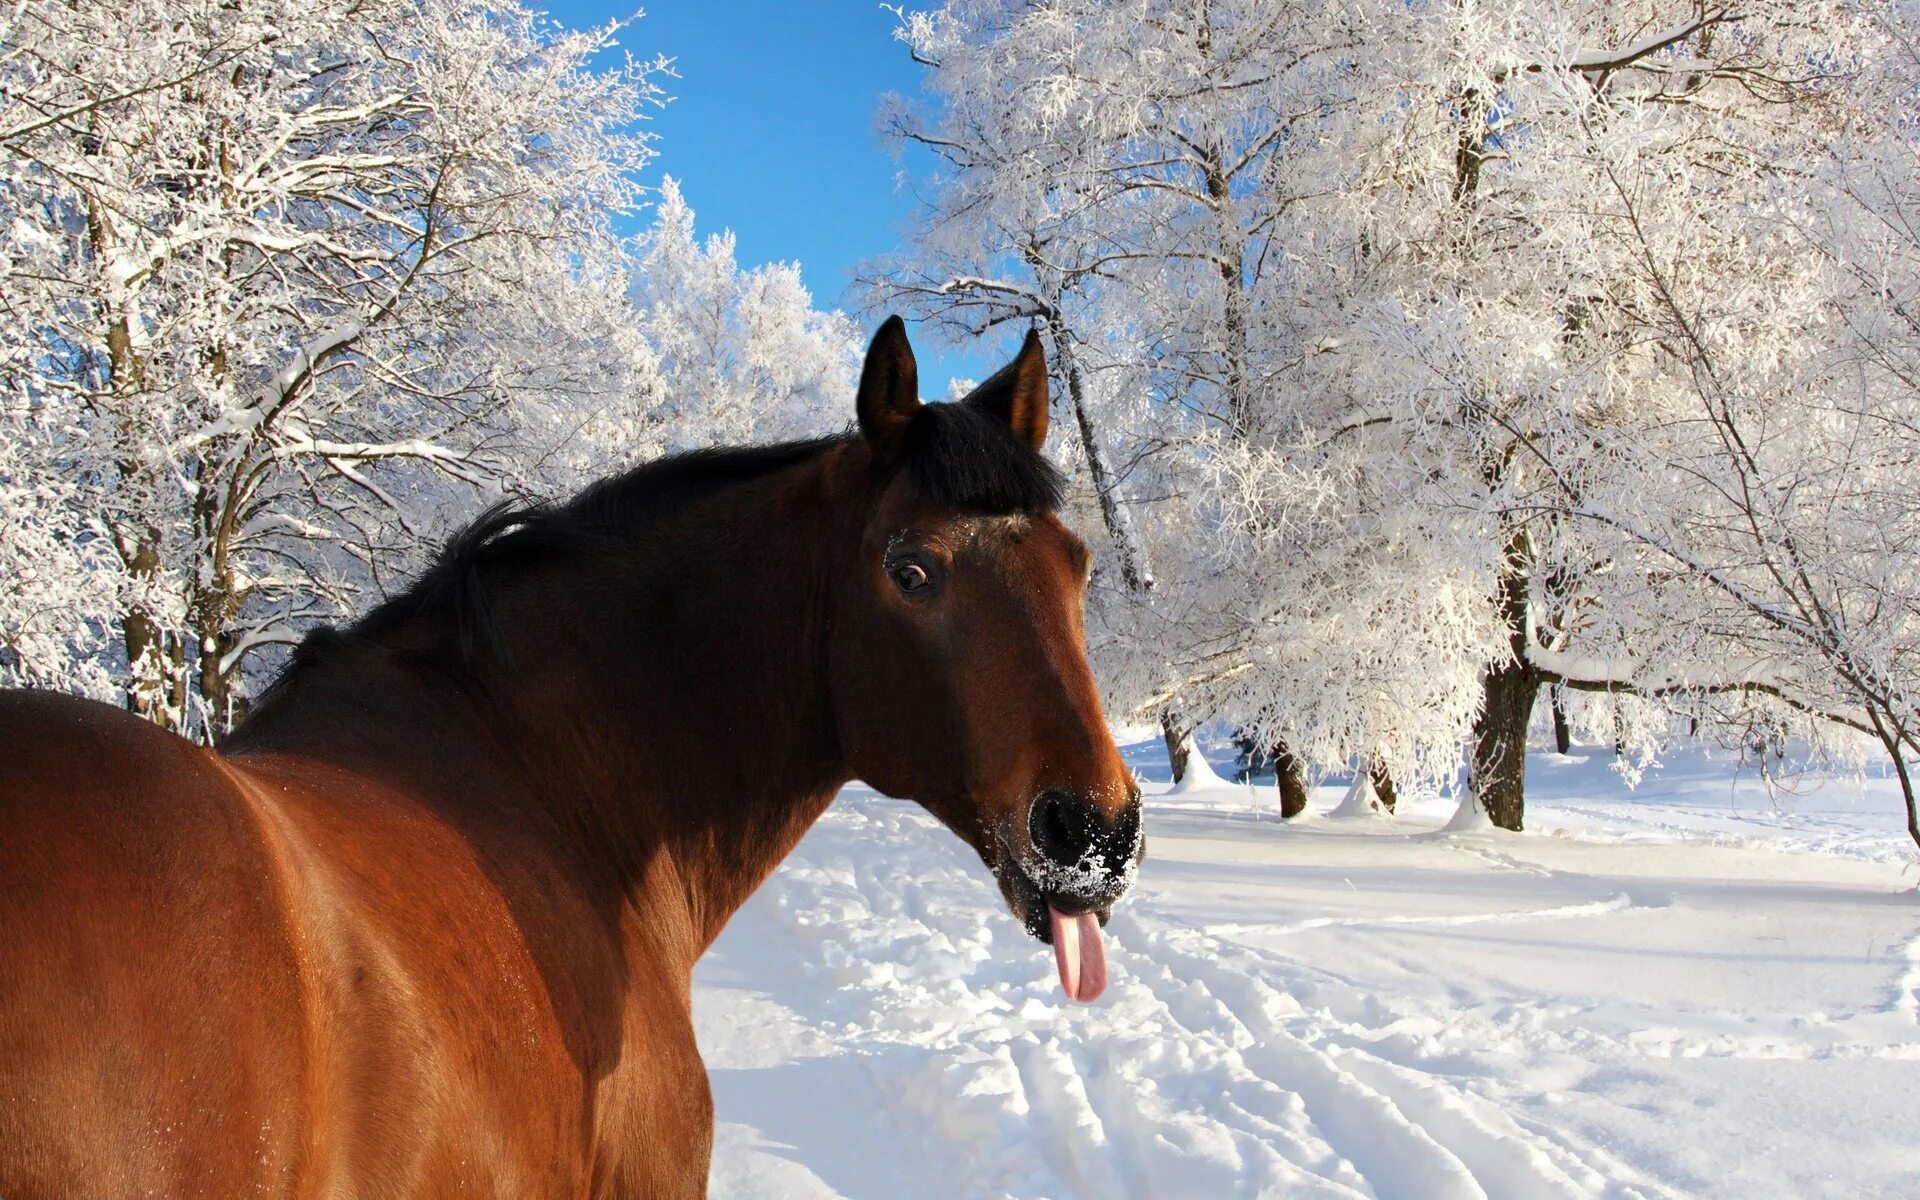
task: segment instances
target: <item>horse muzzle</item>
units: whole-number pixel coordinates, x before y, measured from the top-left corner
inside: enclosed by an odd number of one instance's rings
[[[997,830],[997,861],[990,864],[1012,911],[1033,937],[1054,947],[1062,987],[1071,1000],[1092,1001],[1103,991],[1107,980],[1102,932],[1114,905],[1130,887],[1145,852],[1137,793],[1119,813],[1109,816],[1090,803],[1054,789],[1037,796],[1027,814],[1027,838],[1017,839],[1009,822]]]

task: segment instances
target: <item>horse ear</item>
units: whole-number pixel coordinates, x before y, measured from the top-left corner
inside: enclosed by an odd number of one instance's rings
[[[888,318],[874,335],[864,362],[856,402],[857,417],[861,431],[876,455],[886,459],[896,452],[914,413],[920,408],[916,364],[903,321],[896,315]]]
[[[1014,361],[980,385],[968,396],[966,402],[1005,421],[1036,450],[1042,449],[1047,436],[1049,415],[1049,392],[1048,373],[1044,350],[1037,332],[1031,329]]]

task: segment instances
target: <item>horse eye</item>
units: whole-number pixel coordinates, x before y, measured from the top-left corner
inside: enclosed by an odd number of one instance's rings
[[[893,567],[891,574],[898,587],[905,592],[913,592],[925,586],[929,581],[929,575],[923,567],[915,563],[904,563]]]

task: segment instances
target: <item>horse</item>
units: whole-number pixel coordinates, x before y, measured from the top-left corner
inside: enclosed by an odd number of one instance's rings
[[[202,748],[111,706],[50,693],[0,692],[0,1197],[688,1197],[706,1194],[713,1107],[691,1020],[693,966],[729,919],[852,778],[923,806],[982,858],[1009,910],[1052,954],[1066,996],[1090,1002],[1107,982],[1101,929],[1144,855],[1138,786],[1112,743],[1086,656],[1082,609],[1092,556],[1059,518],[1064,482],[1041,452],[1048,427],[1048,366],[1037,338],[963,401],[922,404],[905,325],[891,317],[876,333],[860,371],[854,427],[814,441],[679,453],[598,482],[564,503],[492,509],[455,537],[413,585],[344,628],[315,631],[218,749]]]

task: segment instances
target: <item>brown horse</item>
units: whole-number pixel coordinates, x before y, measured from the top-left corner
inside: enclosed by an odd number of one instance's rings
[[[1047,426],[1047,372],[1037,341],[964,402],[922,406],[906,333],[896,318],[879,330],[862,371],[856,433],[806,443],[681,454],[599,483],[563,506],[491,512],[459,537],[416,586],[347,629],[314,635],[218,754],[192,745],[113,708],[45,693],[0,694],[0,1197],[702,1196],[713,1137],[710,1094],[689,1018],[691,968],[730,917],[852,777],[922,804],[982,855],[1014,914],[1054,952],[1067,995],[1092,1000],[1106,981],[1099,927],[1142,854],[1137,791],[1108,734],[1084,654],[1081,609],[1089,552],[1055,517],[1061,480],[1038,452]]]

